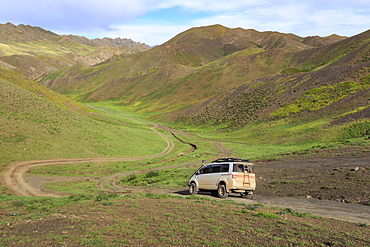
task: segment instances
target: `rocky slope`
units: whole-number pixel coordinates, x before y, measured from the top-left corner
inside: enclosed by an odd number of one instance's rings
[[[13,70],[22,74],[34,80],[40,80],[51,72],[78,64],[85,66],[92,66],[101,63],[115,55],[128,54],[144,51],[150,48],[148,45],[133,41],[130,39],[120,39],[122,38],[111,39],[107,38],[90,40],[84,37],[69,35],[58,35],[50,31],[37,27],[33,27],[26,25],[20,25],[16,26],[10,23],[5,24],[0,24],[0,58],[0,66],[4,68]]]

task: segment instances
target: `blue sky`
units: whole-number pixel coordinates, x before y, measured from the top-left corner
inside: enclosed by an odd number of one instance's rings
[[[327,36],[334,34],[346,36],[352,36],[370,29],[370,0],[229,0],[2,0],[0,6],[0,24],[10,22],[16,25],[23,24],[40,27],[54,32],[58,34],[70,34],[84,36],[91,38],[115,37],[128,38],[151,45],[159,45],[181,32],[193,27],[219,24],[232,28],[254,29],[258,31],[276,31],[284,33],[293,33],[302,37],[318,35]]]

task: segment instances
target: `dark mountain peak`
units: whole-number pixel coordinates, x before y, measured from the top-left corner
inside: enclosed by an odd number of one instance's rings
[[[89,40],[89,44],[93,46],[103,46],[122,47],[120,46],[133,47],[140,46],[148,49],[151,48],[150,46],[144,43],[132,41],[134,40],[127,38],[111,38],[105,37],[101,39],[97,38]]]

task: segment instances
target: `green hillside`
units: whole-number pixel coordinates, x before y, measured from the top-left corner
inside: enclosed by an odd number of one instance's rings
[[[0,24],[0,67],[12,70],[21,73],[25,76],[35,80],[40,80],[52,72],[60,69],[78,64],[78,65],[91,66],[101,63],[115,55],[125,55],[148,50],[149,46],[127,39],[111,39],[107,38],[90,40],[84,37],[69,35],[58,35],[54,33],[38,27],[33,27],[26,25],[20,25],[16,26],[10,23],[5,24]]]
[[[43,84],[58,92],[66,94],[80,95],[78,99],[82,101],[94,101],[117,100],[145,111],[156,111],[160,109],[171,110],[191,104],[233,88],[249,80],[254,79],[270,74],[278,73],[282,70],[288,68],[294,52],[315,47],[305,44],[307,40],[294,35],[269,32],[258,32],[254,30],[232,29],[217,25],[207,27],[193,28],[178,35],[164,44],[147,51],[127,56],[116,57],[112,61],[90,68],[74,67],[53,73],[43,79]],[[324,43],[332,43],[344,37],[335,37],[327,39],[317,37],[316,45]],[[203,85],[208,89],[202,90],[193,84]],[[171,104],[163,104],[163,102],[171,102]]]
[[[191,106],[186,111],[178,110],[181,119],[188,119],[189,123],[199,124],[212,122],[216,124],[228,122],[232,125],[242,126],[256,118],[263,119],[279,118],[298,113],[302,115],[319,110],[325,111],[326,106],[331,113],[333,107],[339,110],[331,116],[344,114],[348,111],[367,108],[368,102],[361,100],[349,106],[345,103],[352,98],[359,94],[366,93],[369,88],[368,82],[370,59],[370,31],[364,33],[330,45],[295,53],[291,52],[283,56],[269,53],[266,57],[266,68],[270,69],[269,76],[262,77],[240,84],[233,89]],[[255,71],[262,71],[261,67]],[[276,68],[274,74],[272,68]],[[280,70],[281,74],[275,72]],[[262,63],[254,60],[258,64]]]
[[[78,36],[61,36],[41,28],[8,24],[0,25],[0,178],[0,224],[1,246],[166,246],[170,245],[193,246],[304,246],[364,246],[369,243],[366,216],[369,203],[370,97],[370,30],[349,38],[334,35],[327,37],[301,37],[291,34],[227,28],[220,25],[193,28],[179,34],[164,44],[153,48],[125,39],[89,39]],[[220,201],[202,191],[197,195],[187,195],[186,182],[202,163],[211,161],[218,157],[241,157],[253,162],[257,188],[251,200],[234,195]]]
[[[102,105],[109,105],[138,114],[143,118],[195,132],[214,140],[222,140],[234,150],[239,150],[245,141],[252,139],[256,145],[288,145],[272,151],[271,155],[280,153],[287,149],[303,149],[322,143],[334,143],[368,135],[369,109],[369,43],[370,31],[348,38],[333,35],[328,37],[309,37],[303,38],[292,34],[228,28],[218,25],[208,27],[192,28],[176,36],[164,44],[153,48],[132,54],[117,54],[111,56],[103,62],[92,66],[85,63],[69,63],[84,52],[84,58],[94,54],[104,53],[104,49],[121,49],[116,41],[106,39],[102,44],[109,44],[111,48],[98,46],[95,41],[75,36],[59,36],[41,29],[27,28],[24,33],[33,31],[33,35],[23,36],[29,38],[21,42],[16,34],[10,43],[17,45],[32,40],[35,44],[44,45],[39,38],[48,36],[50,40],[56,39],[63,40],[62,44],[77,48],[66,55],[58,55],[58,49],[51,48],[57,55],[29,55],[21,62],[24,57],[12,56],[12,62],[17,61],[21,73],[25,75],[25,69],[37,64],[41,57],[50,64],[59,63],[38,77],[42,80],[42,84],[54,91],[67,95],[75,100],[90,104],[98,102]],[[102,116],[95,113],[89,115],[90,110],[65,97],[55,94],[44,93],[45,88],[34,82],[19,83],[23,80],[15,79],[19,74],[6,71],[2,81],[11,82],[34,93],[30,88],[37,88],[35,97],[43,96],[49,101],[56,103],[64,110],[68,109],[78,113],[80,117],[89,122],[86,126],[101,124]],[[112,131],[122,124],[105,117],[104,122],[113,122]],[[120,144],[113,149],[110,155],[119,155]],[[94,153],[106,155],[101,144]],[[10,56],[2,56],[3,62],[8,60]],[[255,157],[261,157],[268,154],[257,153]],[[144,152],[145,146],[135,152]],[[61,126],[60,139],[64,135]],[[17,71],[17,67],[11,67],[12,71]],[[98,121],[86,117],[94,116]],[[114,140],[120,139],[118,134]],[[234,152],[243,156],[239,151]]]
[[[13,161],[55,158],[86,157],[123,157],[142,156],[160,153],[166,148],[162,138],[149,129],[148,124],[127,118],[116,119],[102,115],[42,86],[33,81],[11,71],[0,69],[0,147],[1,151],[0,160],[0,168]]]

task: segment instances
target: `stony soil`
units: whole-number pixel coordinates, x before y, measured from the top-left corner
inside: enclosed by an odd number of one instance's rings
[[[255,172],[257,175],[257,181],[258,187],[256,191],[256,195],[265,196],[300,197],[301,198],[314,198],[322,200],[328,200],[346,203],[352,203],[370,205],[370,153],[368,149],[364,147],[348,148],[349,147],[336,150],[322,150],[301,155],[294,155],[283,157],[278,160],[257,162],[255,166]]]

